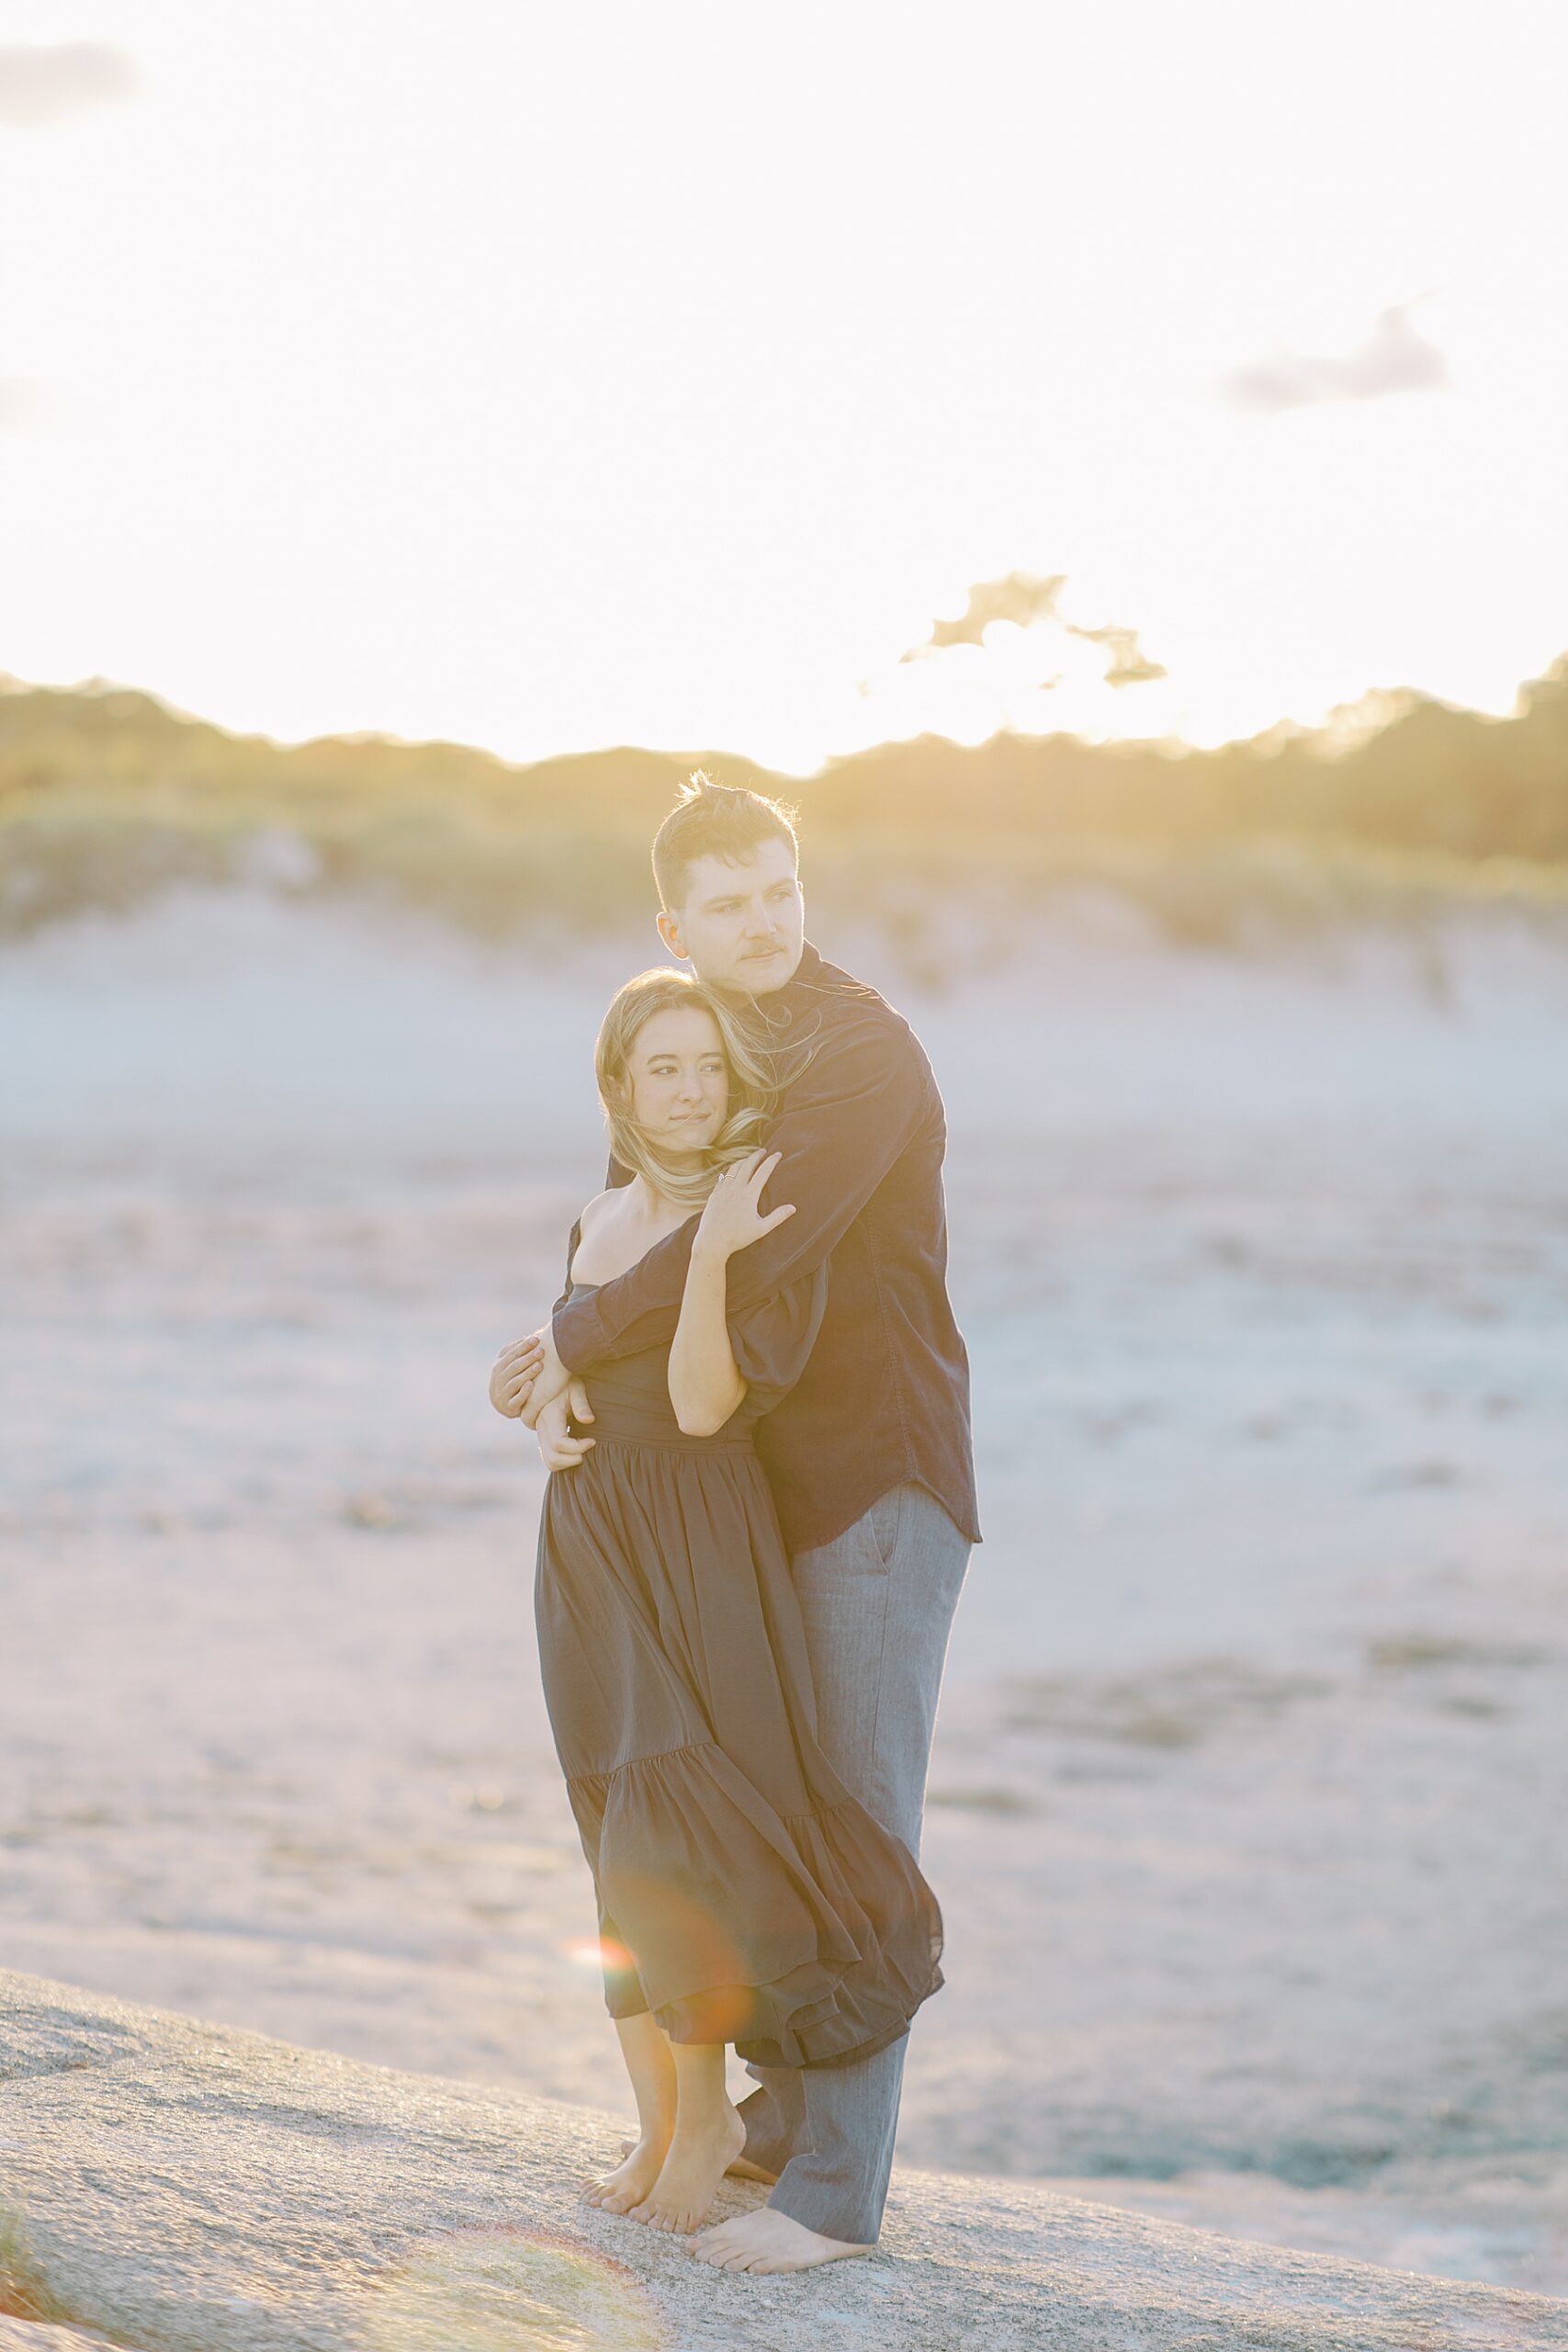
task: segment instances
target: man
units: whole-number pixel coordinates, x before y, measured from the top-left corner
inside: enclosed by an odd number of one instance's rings
[[[743,1309],[831,1258],[827,1312],[804,1376],[757,1430],[800,1592],[816,1685],[819,1739],[834,1769],[875,1817],[919,1854],[930,1747],[948,1636],[976,1528],[966,1355],[947,1299],[942,1105],[925,1054],[908,1025],[876,993],[825,962],[806,941],[795,838],[786,811],[761,794],[715,786],[699,771],[659,831],[653,849],[661,940],[709,986],[750,1001],[779,1047],[787,1080],[768,1143],[784,1156],[771,1188],[795,1214],[729,1264],[730,1306]],[[773,2182],[768,2204],[697,2234],[692,2250],[715,2266],[761,2272],[793,2270],[869,2250],[880,2225],[891,2164],[907,2037],[867,2060],[834,2069],[750,2069],[761,2086],[740,2105],[748,2133],[741,2170]],[[490,1389],[496,1409],[535,1424],[547,1466],[570,1469],[586,1448],[568,1421],[587,1402],[578,1377],[595,1364],[665,1341],[674,1333],[695,1217],[619,1278],[557,1307],[551,1324],[498,1357]]]

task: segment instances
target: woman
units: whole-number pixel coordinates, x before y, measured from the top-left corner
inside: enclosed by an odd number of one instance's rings
[[[787,1204],[762,1216],[759,1197],[778,1161],[755,1142],[773,1102],[767,1068],[728,1005],[683,973],[660,969],[626,984],[611,1005],[597,1042],[596,1075],[615,1154],[633,1180],[591,1201],[571,1231],[568,1290],[600,1287],[701,1209],[674,1340],[594,1369],[581,1460],[550,1476],[540,1521],[536,1606],[547,1706],[597,1894],[605,1988],[637,2101],[640,2134],[620,2165],[588,2188],[591,2201],[670,2231],[694,2231],[746,2138],[725,2087],[725,2046],[768,2066],[832,2065],[895,2041],[941,1980],[941,1914],[909,1852],[851,1795],[818,1749],[806,1634],[772,1496],[752,1442],[751,1427],[799,1375],[822,1320],[828,1270],[727,1320],[727,1261],[790,1216]]]

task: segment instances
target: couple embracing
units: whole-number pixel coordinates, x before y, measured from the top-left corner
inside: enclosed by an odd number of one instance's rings
[[[564,1290],[547,1326],[497,1358],[491,1401],[535,1428],[549,1476],[540,1524],[535,1603],[547,1708],[597,1895],[605,1990],[635,2096],[640,2134],[587,2196],[601,2207],[690,2237],[693,2253],[718,2267],[789,2272],[871,2249],[886,2197],[909,2019],[941,1983],[941,1912],[917,1864],[928,1759],[944,1657],[976,1526],[966,1358],[946,1294],[942,1104],[921,1046],[889,1005],[805,944],[796,842],[787,811],[758,793],[716,786],[698,773],[660,830],[652,848],[660,938],[682,966],[646,973],[618,992],[600,1030],[594,1070],[611,1138],[609,1184],[571,1227]],[[701,2229],[726,2171],[771,2184],[766,2204]],[[732,2043],[759,2086],[736,2108],[726,2092],[725,2051]]]

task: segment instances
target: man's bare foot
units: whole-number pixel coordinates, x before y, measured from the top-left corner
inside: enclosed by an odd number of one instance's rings
[[[771,2187],[776,2185],[779,2176],[742,2155],[735,2158],[728,2167],[728,2177],[735,2177]],[[623,2158],[630,2154],[637,2143],[627,2138],[620,2143],[620,2153]]]
[[[653,2187],[669,2149],[671,2132],[623,2143],[623,2161],[609,2172],[592,2180],[582,2192],[587,2202],[615,2213],[624,2213],[646,2198]]]
[[[694,2257],[725,2269],[767,2275],[804,2270],[834,2260],[870,2254],[874,2246],[836,2240],[807,2228],[783,2212],[763,2204],[706,2230],[692,2242],[690,2250]]]
[[[726,2099],[723,2109],[701,2127],[682,2126],[678,2119],[676,2132],[653,2186],[642,2202],[632,2209],[632,2217],[657,2228],[682,2233],[695,2230],[706,2215],[720,2180],[744,2145],[746,2128],[735,2107]]]

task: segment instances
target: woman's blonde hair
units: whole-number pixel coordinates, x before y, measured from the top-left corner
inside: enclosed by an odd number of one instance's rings
[[[759,1148],[765,1125],[776,1108],[780,1091],[768,1046],[750,1032],[741,1016],[721,998],[685,971],[656,967],[626,983],[612,1001],[601,1025],[595,1049],[595,1075],[615,1159],[671,1202],[694,1211],[703,1206],[722,1168]],[[729,1091],[727,1115],[698,1169],[678,1171],[661,1160],[633,1117],[629,1058],[635,1041],[649,1020],[663,1011],[694,1009],[708,1012],[717,1027],[728,1069]]]

